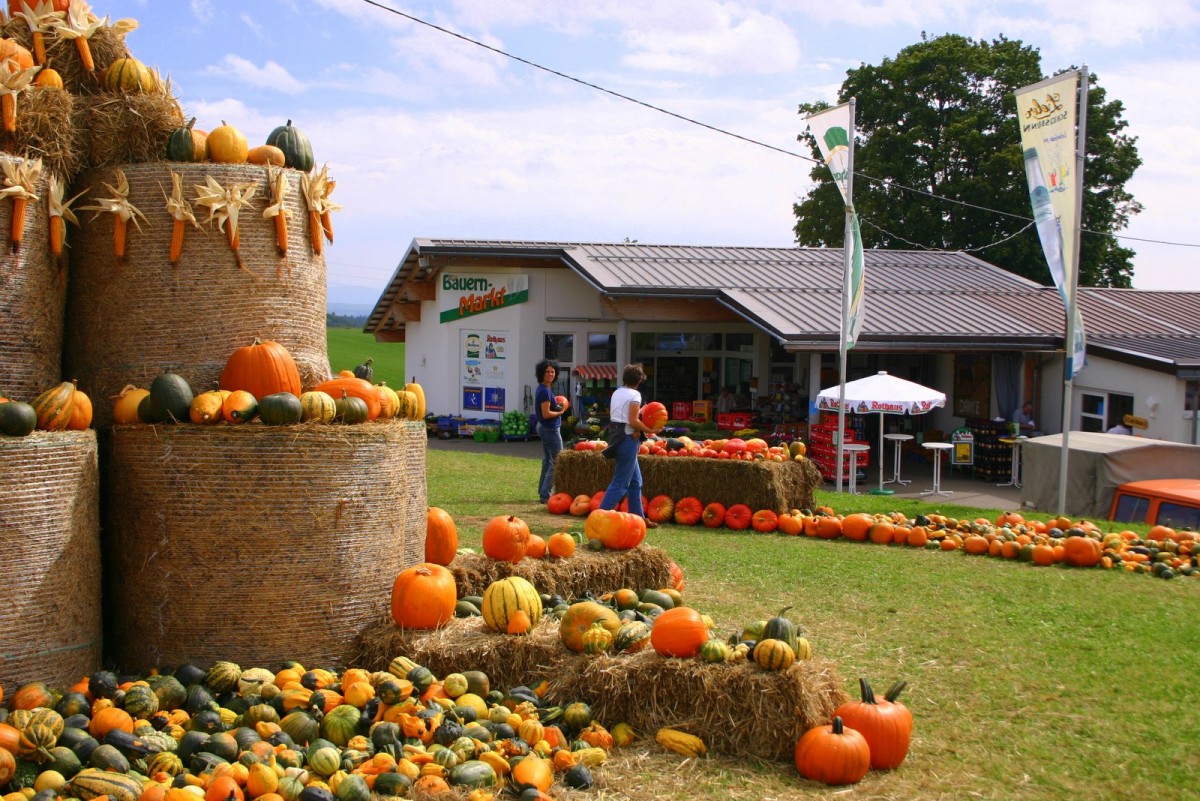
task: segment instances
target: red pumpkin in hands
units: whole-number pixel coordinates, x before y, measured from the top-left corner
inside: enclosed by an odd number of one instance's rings
[[[665,426],[669,416],[665,405],[657,401],[653,401],[642,407],[639,414],[641,421],[650,428],[656,432],[661,430]]]

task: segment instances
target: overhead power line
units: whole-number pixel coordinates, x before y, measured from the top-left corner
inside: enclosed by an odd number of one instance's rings
[[[821,164],[820,160],[746,136],[719,127],[551,68],[428,21],[375,0],[360,0],[369,5],[538,70],[594,90],[731,138],[814,164]],[[972,249],[981,250],[1008,240],[1027,229],[1033,222],[1032,218],[935,194],[929,191],[907,186],[891,180],[878,178],[855,171],[853,176],[875,183],[944,202],[1015,219],[1027,224],[1016,232],[996,242]],[[1200,243],[1177,242],[1081,229],[1083,233],[1132,241],[1183,247],[1200,248]]]

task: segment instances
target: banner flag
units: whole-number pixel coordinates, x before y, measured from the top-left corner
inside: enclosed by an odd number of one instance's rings
[[[1076,234],[1078,227],[1077,211],[1082,185],[1075,175],[1077,152],[1076,128],[1078,105],[1079,71],[1072,70],[1018,90],[1016,98],[1026,173],[1034,220],[1049,269],[1062,298],[1067,313],[1073,320],[1074,341],[1068,345],[1069,374],[1072,378],[1084,367],[1085,339],[1082,318],[1077,305],[1072,302],[1078,277]]]
[[[864,288],[865,284],[863,250],[857,214],[853,210],[852,187],[852,162],[853,130],[852,106],[848,103],[809,116],[806,120],[818,144],[820,151],[849,212],[848,239],[844,246],[850,249],[843,289],[845,296],[849,298],[849,304],[842,304],[848,311],[848,319],[842,321],[841,335],[847,348],[853,348],[862,327],[865,309]]]

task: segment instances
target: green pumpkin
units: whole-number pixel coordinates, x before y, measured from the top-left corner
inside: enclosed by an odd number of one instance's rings
[[[433,683],[436,679],[435,675],[427,668],[418,664],[408,672],[406,679],[413,684],[415,694],[420,695],[424,693]]]
[[[311,172],[315,163],[311,145],[307,136],[292,125],[290,118],[285,126],[280,126],[273,130],[266,140],[266,144],[278,147],[284,154],[285,166],[297,169],[306,173]]]
[[[375,793],[382,797],[393,796],[406,796],[412,783],[411,779],[399,772],[380,773],[376,776],[374,788]]]
[[[335,421],[347,424],[358,424],[366,422],[369,417],[369,410],[365,401],[359,397],[350,396],[343,391],[343,396],[335,401]]]
[[[154,419],[146,422],[160,422],[165,423],[190,421],[189,410],[194,397],[194,393],[187,381],[180,376],[165,370],[153,380],[147,398],[150,402]],[[141,417],[141,408],[139,404],[139,417]]]
[[[351,773],[342,778],[338,786],[335,796],[338,801],[370,801],[372,793],[362,775]]]
[[[313,717],[303,710],[294,710],[281,719],[279,724],[283,732],[287,733],[296,744],[304,745],[317,738],[320,733],[320,728],[318,723]]]
[[[592,712],[590,706],[583,702],[574,702],[565,707],[563,714],[563,722],[571,729],[575,731],[579,731],[588,726],[592,721]]]
[[[793,607],[789,606],[783,608],[776,616],[768,620],[763,627],[759,640],[773,639],[785,641],[795,652],[797,638],[800,632],[793,622],[784,615]]]
[[[23,437],[29,435],[37,428],[37,416],[34,407],[29,404],[18,401],[0,402],[0,435]]]
[[[448,783],[453,786],[461,786],[473,788],[486,788],[495,786],[498,782],[498,777],[491,765],[479,760],[467,760],[457,765],[450,770],[448,777]]]
[[[306,765],[308,769],[325,778],[330,777],[341,768],[341,755],[335,746],[330,745],[311,750],[307,756]]]
[[[305,787],[304,782],[300,775],[286,775],[279,780],[276,791],[285,801],[297,801]]]
[[[148,677],[147,682],[157,697],[159,709],[168,711],[180,708],[185,702],[187,698],[187,690],[175,676],[168,674],[161,674]]]
[[[289,392],[281,392],[265,396],[259,401],[258,410],[258,415],[264,424],[273,426],[278,425],[291,425],[301,422],[304,411],[300,399],[296,396]]]
[[[709,640],[700,647],[698,654],[702,661],[712,664],[725,662],[729,652],[729,647],[726,643],[714,638]]]
[[[362,715],[361,711],[357,707],[347,704],[342,704],[336,707],[323,717],[319,725],[320,735],[340,747],[344,748],[352,737],[358,733],[358,728]]]
[[[89,757],[89,763],[91,767],[106,771],[124,774],[129,772],[130,765],[128,760],[114,745],[102,744],[93,750]]]
[[[238,687],[238,681],[242,672],[240,666],[229,661],[219,660],[207,671],[204,682],[214,693],[221,693],[233,691]]]
[[[373,381],[373,358],[367,358],[364,362],[353,369],[354,376],[368,381]]]
[[[72,777],[82,769],[81,761],[77,755],[69,748],[60,745],[49,750],[50,760],[43,764],[43,769],[56,771],[68,779]]]
[[[674,600],[667,594],[657,590],[646,589],[639,592],[639,600],[643,603],[649,603],[657,606],[664,610],[670,609],[674,608]]]
[[[122,701],[122,706],[135,720],[140,719],[147,720],[159,709],[159,700],[153,689],[145,685],[134,685],[127,690]]]
[[[175,129],[168,138],[166,156],[168,160],[183,162],[196,162],[196,152],[195,141],[193,137],[193,128],[196,121],[194,116],[185,126]]]

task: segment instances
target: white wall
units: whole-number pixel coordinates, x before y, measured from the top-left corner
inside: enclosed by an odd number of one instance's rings
[[[1080,408],[1080,394],[1085,391],[1118,393],[1132,396],[1134,400],[1133,415],[1147,419],[1148,428],[1134,433],[1140,437],[1185,443],[1190,441],[1190,419],[1185,418],[1185,383],[1171,374],[1149,370],[1096,356],[1089,356],[1086,367],[1074,378],[1072,397],[1073,416],[1078,415]]]

